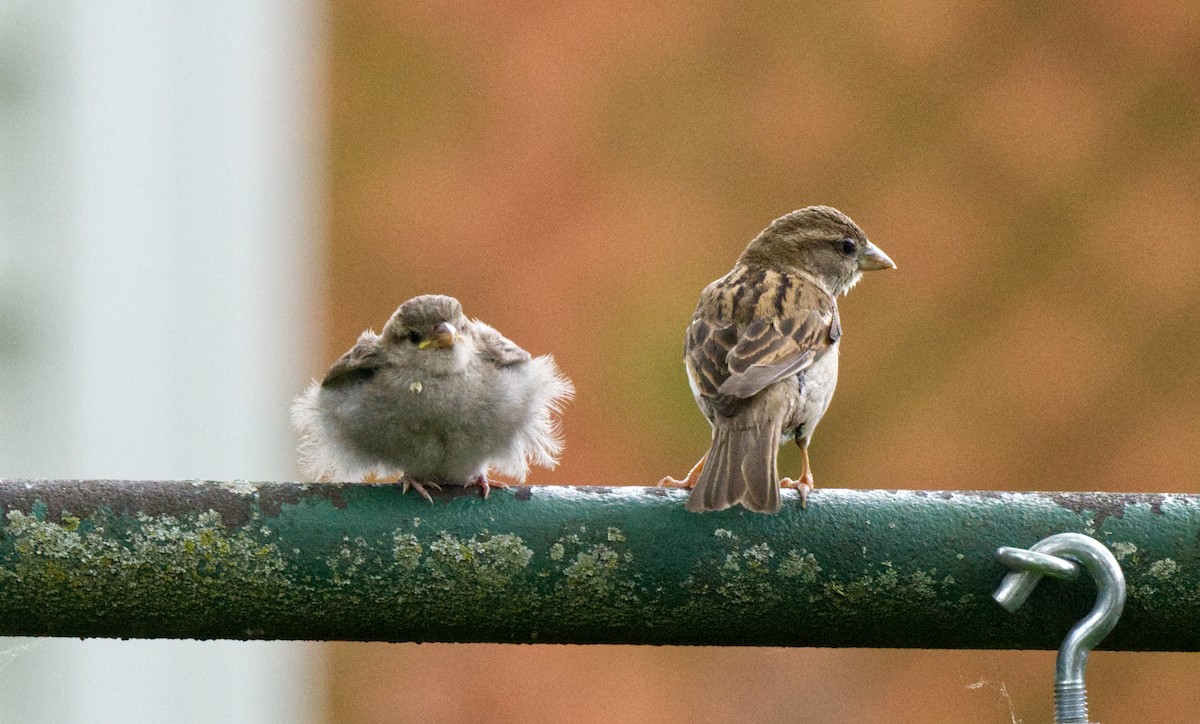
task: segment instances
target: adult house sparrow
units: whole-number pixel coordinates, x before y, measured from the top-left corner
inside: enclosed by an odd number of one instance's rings
[[[848,292],[866,271],[895,268],[895,264],[845,214],[824,205],[797,210],[776,219],[750,242],[730,272],[704,288],[686,335],[685,366],[695,401],[713,428],[712,446],[682,481],[666,477],[659,484],[692,489],[685,508],[694,512],[722,510],[738,503],[755,512],[775,513],[781,509],[780,486],[799,488],[803,508],[814,485],[807,449],[814,430],[829,404],[836,385],[841,328],[835,296]],[[776,465],[778,446],[793,438],[802,450],[803,464],[800,480],[779,479]]]
[[[432,502],[425,486],[480,486],[486,499],[491,486],[505,486],[488,478],[489,469],[523,482],[531,463],[553,468],[563,447],[556,415],[573,394],[573,387],[548,354],[535,358],[487,324],[465,318],[459,301],[447,295],[422,295],[406,301],[394,312],[380,336],[369,330],[361,334],[356,344],[333,364],[323,381],[314,383],[293,403],[292,418],[302,437],[301,465],[313,479],[357,479],[368,473],[400,476],[406,492],[410,485]]]

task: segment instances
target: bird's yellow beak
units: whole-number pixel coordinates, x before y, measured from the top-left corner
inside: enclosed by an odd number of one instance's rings
[[[446,322],[441,322],[432,331],[429,336],[418,344],[418,349],[423,350],[432,347],[435,349],[445,349],[453,346],[457,339],[457,331],[454,326]]]
[[[883,251],[868,241],[865,249],[864,249],[859,262],[859,269],[863,271],[867,271],[887,269],[896,269],[896,264]]]

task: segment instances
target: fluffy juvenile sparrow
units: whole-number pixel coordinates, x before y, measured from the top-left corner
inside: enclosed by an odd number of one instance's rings
[[[489,469],[523,482],[531,463],[553,468],[563,447],[556,415],[573,394],[573,387],[549,355],[535,358],[487,324],[466,318],[458,301],[450,296],[426,295],[407,300],[392,315],[380,336],[369,330],[361,334],[355,346],[334,363],[322,382],[315,382],[294,401],[292,419],[302,436],[302,468],[315,479],[349,479],[369,474],[400,475],[406,491],[410,485],[431,501],[425,486],[480,486],[486,498],[491,485],[503,486],[488,479]]]
[[[807,450],[813,431],[830,403],[836,385],[841,329],[835,295],[848,292],[865,271],[895,268],[895,264],[848,217],[831,207],[815,206],[794,211],[775,220],[751,241],[730,272],[704,289],[686,335],[685,366],[694,398],[713,428],[712,445],[683,481],[665,477],[659,484],[693,489],[685,507],[694,512],[722,510],[738,503],[756,512],[775,513],[781,508],[780,486],[799,488],[803,508],[814,485]],[[778,446],[793,438],[802,450],[803,464],[800,480],[779,479],[776,464]]]

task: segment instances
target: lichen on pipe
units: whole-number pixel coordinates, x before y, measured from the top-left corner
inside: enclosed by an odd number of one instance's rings
[[[1087,581],[1048,581],[1032,594],[1034,604],[1008,615],[990,597],[1006,569],[991,556],[1002,545],[1026,547],[1050,534],[1074,531],[1094,536],[1120,559],[1130,587],[1125,614],[1104,649],[1200,650],[1200,548],[1200,497],[1182,495],[820,489],[802,511],[791,493],[781,514],[769,516],[734,510],[696,515],[683,510],[681,491],[636,487],[526,487],[494,491],[485,502],[475,490],[435,493],[433,505],[392,485],[250,482],[0,480],[0,635],[262,639],[1055,649],[1070,626],[1091,608],[1094,592]]]

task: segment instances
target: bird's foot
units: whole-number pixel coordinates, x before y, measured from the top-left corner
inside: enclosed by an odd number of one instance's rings
[[[681,480],[668,476],[664,477],[657,483],[657,487],[663,487],[690,490],[694,488],[701,473],[707,456],[707,453],[694,465],[685,478]]]
[[[482,497],[487,500],[491,488],[508,489],[510,486],[505,482],[497,480],[490,480],[486,474],[481,474],[469,480],[464,486],[464,488],[479,486],[482,490]]]
[[[433,500],[431,496],[424,486],[428,486],[440,491],[441,487],[437,483],[431,482],[422,483],[411,478],[403,477],[400,482],[402,487],[402,494],[406,494],[410,487],[414,489],[424,498],[432,504]]]
[[[787,478],[783,478],[780,482],[781,488],[792,488],[798,490],[800,496],[802,509],[806,508],[809,494],[815,489],[815,484],[811,475],[803,475],[798,481]]]
[[[681,480],[666,476],[656,483],[657,487],[661,487],[690,490],[695,487],[696,479],[686,478]]]

